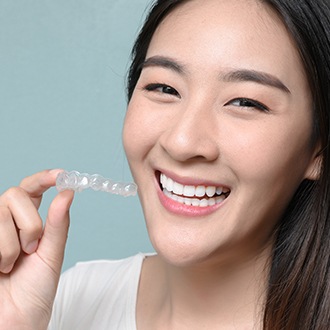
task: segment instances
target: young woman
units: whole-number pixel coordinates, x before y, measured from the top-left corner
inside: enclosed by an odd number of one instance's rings
[[[69,220],[68,212],[73,195],[70,191],[62,192],[53,200],[43,232],[37,209],[43,192],[54,183],[58,170],[41,172],[23,180],[19,188],[12,188],[0,198],[0,268],[1,310],[0,329],[82,329],[330,329],[330,282],[329,159],[330,4],[325,0],[288,1],[284,0],[190,0],[186,1],[160,0],[155,2],[136,42],[128,82],[128,107],[123,134],[125,148],[133,175],[137,183],[148,231],[157,255],[139,255],[119,261],[80,263],[64,275],[57,290]]]

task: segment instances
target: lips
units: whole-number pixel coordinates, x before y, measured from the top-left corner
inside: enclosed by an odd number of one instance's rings
[[[166,176],[165,174],[161,173],[160,176],[160,185],[162,189],[164,194],[171,199],[179,203],[184,205],[197,207],[204,208],[216,205],[221,203],[229,196],[230,190],[223,186],[185,185],[181,184]]]

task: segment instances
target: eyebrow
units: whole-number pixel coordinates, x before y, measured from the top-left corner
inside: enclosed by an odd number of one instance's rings
[[[268,73],[258,71],[254,70],[248,70],[246,69],[236,70],[235,69],[231,71],[220,76],[222,80],[228,82],[240,82],[249,81],[268,86],[277,88],[289,94],[291,93],[290,91],[280,79]]]
[[[221,80],[227,82],[254,82],[259,84],[276,88],[284,92],[289,94],[291,93],[289,89],[280,79],[275,76],[265,72],[255,70],[243,69],[233,69],[219,76]],[[185,66],[177,61],[167,57],[159,56],[154,56],[145,60],[141,65],[141,69],[148,67],[160,67],[168,69],[180,74],[184,74],[188,71],[185,68]]]
[[[160,67],[170,69],[176,72],[176,73],[183,74],[186,72],[184,65],[170,58],[165,57],[161,56],[154,56],[147,59],[142,63],[141,68],[142,69],[148,67]]]

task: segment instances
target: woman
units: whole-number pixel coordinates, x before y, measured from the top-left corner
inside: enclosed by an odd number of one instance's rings
[[[203,0],[174,1],[164,0],[155,3],[135,44],[128,84],[129,104],[123,132],[124,145],[134,178],[137,183],[149,234],[157,255],[140,255],[120,261],[80,263],[62,277],[49,329],[328,329],[330,324],[329,243],[329,145],[330,5],[325,0],[309,1]],[[19,188],[12,188],[1,197],[1,272],[1,329],[45,329],[49,321],[64,251],[72,192],[59,193],[51,205],[43,234],[40,220],[36,210],[43,192],[54,183],[58,170],[40,173],[23,180]]]

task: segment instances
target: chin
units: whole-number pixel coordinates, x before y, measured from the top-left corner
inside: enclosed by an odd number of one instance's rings
[[[168,264],[178,267],[187,267],[192,266],[203,263],[209,259],[212,252],[205,247],[203,247],[199,244],[202,240],[198,240],[193,243],[186,240],[164,239],[165,237],[163,235],[163,239],[151,239],[151,241],[157,254]]]

